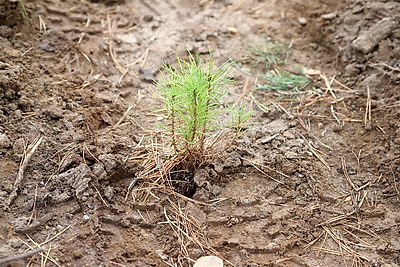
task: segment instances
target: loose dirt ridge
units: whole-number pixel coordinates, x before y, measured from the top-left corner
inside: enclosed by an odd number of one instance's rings
[[[297,0],[267,1],[246,0],[193,2],[180,0],[24,1],[31,22],[24,21],[16,1],[7,0],[0,3],[0,192],[0,259],[33,251],[14,261],[12,266],[134,266],[190,266],[199,256],[212,254],[223,258],[228,266],[400,266],[400,90],[400,2],[395,0],[301,1]],[[314,87],[287,102],[277,101],[277,93],[253,89],[261,80],[233,68],[232,77],[235,81],[227,103],[243,99],[254,105],[253,125],[222,158],[197,171],[194,178],[198,186],[192,200],[158,188],[143,198],[132,199],[127,187],[143,170],[144,151],[161,118],[156,109],[160,103],[153,82],[164,63],[175,62],[176,55],[187,58],[187,51],[206,53],[213,51],[217,65],[233,57],[240,69],[254,73],[258,71],[246,57],[249,53],[247,47],[267,37],[292,46],[288,64],[296,71],[301,68],[312,79]]]

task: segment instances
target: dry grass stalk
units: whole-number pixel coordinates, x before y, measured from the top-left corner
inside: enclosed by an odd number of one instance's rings
[[[323,222],[316,225],[317,226],[332,225],[330,224],[336,223],[347,218],[352,215],[356,212],[354,209],[353,211],[346,214],[343,214],[333,218],[327,220]]]
[[[38,185],[37,183],[35,189],[34,200],[32,210],[32,212],[27,224],[29,226],[32,220],[36,214],[36,208],[38,193]]]
[[[366,108],[364,118],[364,125],[367,125],[368,122],[371,122],[371,100],[370,89],[368,85],[367,88],[367,93]]]
[[[333,105],[331,103],[330,107],[331,109],[331,113],[332,115],[338,123],[340,125],[341,125],[341,121],[339,119],[336,115]]]
[[[43,257],[44,257],[54,263],[55,265],[60,267],[62,265],[59,265],[57,261],[48,254],[50,253],[43,253],[42,251],[46,250],[43,248],[38,244],[34,241],[28,236],[28,239],[35,245],[37,249],[41,249],[41,252],[39,252],[41,256],[41,262],[40,266],[44,266],[43,263]],[[32,250],[35,250],[35,247],[29,244],[25,241],[19,238],[18,238],[19,240]]]
[[[341,157],[341,160],[342,170],[344,174],[346,179],[349,183],[353,189],[353,190],[357,191],[357,187],[356,186],[351,179],[348,174],[347,168],[346,166],[346,162],[344,158],[345,157]]]
[[[152,135],[142,139],[138,148],[140,150],[139,155],[132,155],[128,160],[136,159],[140,156],[143,161],[142,170],[137,176],[134,182],[131,184],[130,193],[134,199],[146,202],[152,198],[161,199],[160,193],[167,195],[168,202],[163,211],[166,222],[172,230],[180,245],[179,256],[176,263],[164,262],[171,266],[181,266],[193,264],[194,260],[190,258],[190,248],[195,247],[205,250],[214,255],[218,255],[218,252],[213,249],[209,244],[204,232],[202,225],[179,204],[179,199],[186,201],[190,201],[197,205],[211,205],[188,198],[174,191],[171,182],[171,173],[177,164],[182,160],[179,156],[171,157],[173,148],[163,141],[164,137],[164,133],[156,133],[152,132]],[[169,198],[174,196],[174,201]],[[140,180],[140,184],[135,184]]]
[[[370,262],[369,258],[364,256],[355,250],[353,247],[366,248],[373,249],[375,248],[364,241],[359,237],[353,233],[345,229],[343,231],[358,242],[354,242],[350,240],[343,235],[339,228],[334,229],[334,228],[326,226],[322,226],[322,231],[320,235],[314,240],[308,244],[305,248],[308,248],[316,244],[316,242],[320,240],[323,235],[324,239],[322,240],[320,245],[314,248],[311,248],[312,250],[317,251],[317,256],[321,253],[333,254],[331,255],[341,256],[344,266],[348,266],[348,261],[351,260],[352,262],[352,266],[365,266],[366,263]],[[331,248],[327,248],[327,242],[328,236],[338,247],[338,251]],[[356,265],[353,264],[356,263]]]
[[[322,78],[326,86],[326,88],[335,100],[337,98],[334,92],[333,93],[332,85],[335,77],[334,76],[329,80],[325,74],[321,74],[320,77],[321,78]]]
[[[300,134],[305,141],[307,146],[308,146],[314,156],[322,162],[325,167],[327,167],[328,170],[330,170],[330,166],[328,164],[324,159],[324,158],[317,153],[317,151],[304,136]]]
[[[358,227],[352,226],[354,225],[347,224],[343,224],[344,227],[347,227],[356,231],[359,231],[360,232],[376,238],[381,239],[381,237],[371,230],[369,229],[365,230]]]
[[[270,0],[268,1],[252,8],[250,10],[251,13],[256,13],[261,11],[262,9],[273,6],[278,1],[276,0]]]
[[[32,156],[43,140],[43,136],[39,137],[37,137],[27,148],[24,152],[24,157],[22,161],[21,162],[20,166],[16,180],[14,184],[14,187],[9,197],[6,202],[6,208],[8,208],[15,199],[17,197],[19,188],[23,180],[25,171],[30,160]]]
[[[273,177],[262,170],[261,168],[266,168],[279,174],[287,178],[290,178],[287,175],[281,172],[271,168],[267,166],[257,164],[250,160],[242,157],[240,157],[241,159],[246,161],[250,163],[255,169],[259,171],[265,175],[270,179],[280,184],[284,184],[284,182],[278,180]]]
[[[182,265],[183,264],[192,264],[196,261],[190,258],[190,254],[188,249],[193,245],[199,247],[202,251],[207,251],[212,254],[221,257],[217,251],[211,247],[204,233],[204,229],[202,225],[196,220],[196,218],[188,214],[187,209],[186,211],[180,206],[179,202],[175,202],[168,198],[169,203],[168,207],[164,207],[164,215],[166,222],[171,228],[175,234],[177,238],[180,245],[180,255],[178,258],[178,263]],[[234,265],[225,259],[224,259],[227,263],[233,266]]]
[[[321,115],[305,114],[297,113],[292,114],[295,116],[304,117],[310,117],[318,119],[325,120],[333,121],[336,120],[328,117],[329,116]],[[362,123],[363,121],[364,120],[354,119],[342,119],[342,121],[349,122],[353,122]]]
[[[38,249],[33,250],[17,255],[4,258],[0,260],[0,266],[4,266],[2,265],[5,264],[22,259],[24,259],[32,256],[43,251],[45,249],[41,248],[36,248]]]
[[[40,253],[41,257],[41,262],[40,266],[46,266],[48,260],[50,261],[57,266],[62,266],[58,264],[58,263],[54,258],[50,256],[50,253],[53,247],[51,242],[55,240],[65,232],[72,226],[70,225],[66,227],[61,231],[50,238],[41,243],[38,243],[33,240],[28,234],[27,236],[28,240],[33,243],[34,247],[27,242],[19,238],[18,239],[31,249],[34,250],[34,248],[41,249]],[[49,244],[47,250],[45,247],[46,244]],[[46,251],[47,252],[42,252],[42,251]]]
[[[236,1],[225,9],[232,11],[233,11],[239,8],[246,0],[238,0]]]
[[[301,117],[297,117],[297,118],[299,121],[301,126],[308,132],[312,131],[311,130],[311,125],[310,120],[311,119],[307,118],[308,119],[308,123],[306,124]]]
[[[44,21],[41,16],[41,15],[38,16],[39,20],[39,30],[41,33],[46,34],[47,32],[47,27]]]
[[[133,105],[129,105],[127,109],[123,115],[119,120],[112,128],[113,129],[117,128],[124,120],[128,115],[132,109],[133,107]]]
[[[332,80],[342,87],[346,89],[345,91],[352,92],[350,93],[355,93],[356,91],[348,87],[337,80],[335,79]],[[339,92],[339,89],[335,89],[338,90]]]
[[[109,206],[109,204],[105,201],[100,192],[97,188],[96,186],[93,186],[95,189],[100,198],[104,205],[108,208]]]
[[[396,72],[400,72],[400,68],[391,66],[389,64],[381,62],[382,63],[369,63],[368,65],[372,67],[380,70],[386,74],[390,75],[389,74],[398,71]],[[387,71],[383,68],[386,68],[390,70],[390,72]]]
[[[368,263],[370,260],[370,259],[358,253],[348,246],[344,240],[345,239],[340,238],[336,233],[329,228],[325,226],[323,226],[323,228],[332,239],[336,242],[340,249],[342,249],[347,252],[354,257],[358,259],[362,259],[367,261]]]

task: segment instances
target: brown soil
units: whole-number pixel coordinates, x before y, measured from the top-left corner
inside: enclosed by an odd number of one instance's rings
[[[393,0],[358,0],[206,1],[107,0],[25,1],[30,22],[24,21],[15,1],[0,2],[0,201],[3,205],[0,218],[0,259],[25,252],[41,244],[46,252],[13,262],[12,266],[38,265],[88,266],[189,266],[202,255],[215,254],[234,266],[400,266],[400,90],[400,2]],[[321,77],[312,74],[314,90],[289,102],[275,102],[275,93],[253,90],[255,79],[233,69],[234,84],[229,102],[241,96],[251,100],[250,94],[270,111],[264,111],[254,104],[253,125],[224,156],[194,174],[199,187],[191,200],[155,191],[147,201],[125,200],[129,184],[141,169],[141,160],[132,160],[143,138],[161,119],[153,109],[160,102],[155,95],[157,89],[152,82],[164,62],[174,62],[176,54],[187,57],[187,50],[204,54],[212,50],[218,65],[230,58],[239,59],[248,55],[247,47],[266,37],[285,43],[293,43],[289,64],[324,73],[331,84],[332,92]],[[181,241],[172,229],[173,207],[179,203],[181,211],[194,221],[188,233],[196,236],[202,246],[184,236]],[[39,137],[44,137],[27,164],[15,201],[6,206],[29,147]],[[252,70],[251,62],[238,61],[243,69]],[[121,123],[117,124],[130,105],[134,107]],[[365,117],[368,98],[372,115]]]

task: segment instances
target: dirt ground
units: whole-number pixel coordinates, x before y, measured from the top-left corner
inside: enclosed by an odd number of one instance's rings
[[[213,254],[223,258],[227,266],[400,266],[400,260],[400,2],[393,0],[283,0],[279,1],[241,0],[200,1],[116,0],[24,1],[30,22],[24,20],[16,1],[7,0],[0,3],[0,192],[0,259],[42,247],[44,251],[29,258],[16,260],[10,266],[188,266],[201,256]],[[136,156],[143,141],[161,120],[155,109],[159,103],[152,80],[160,77],[158,71],[165,62],[175,62],[176,55],[187,57],[187,50],[204,54],[213,50],[217,65],[233,57],[244,70],[254,71],[251,62],[240,60],[250,54],[247,47],[267,38],[292,45],[289,64],[299,66],[312,78],[314,87],[289,102],[277,101],[275,93],[253,89],[260,81],[233,68],[230,102],[242,97],[253,104],[252,127],[218,160],[196,172],[197,191],[191,200],[156,191],[144,201],[127,198],[128,186],[141,170],[143,162]],[[186,216],[186,225],[180,224],[176,209]],[[17,177],[22,178],[14,200],[13,193]],[[173,225],[186,227],[186,237]]]

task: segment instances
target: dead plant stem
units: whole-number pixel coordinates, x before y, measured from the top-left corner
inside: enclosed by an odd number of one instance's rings
[[[32,156],[38,147],[41,143],[43,139],[43,136],[39,138],[36,138],[34,142],[30,145],[28,146],[28,150],[23,160],[22,161],[14,186],[13,190],[10,195],[6,203],[6,208],[8,208],[15,199],[17,197],[19,188],[23,180],[25,171]]]

